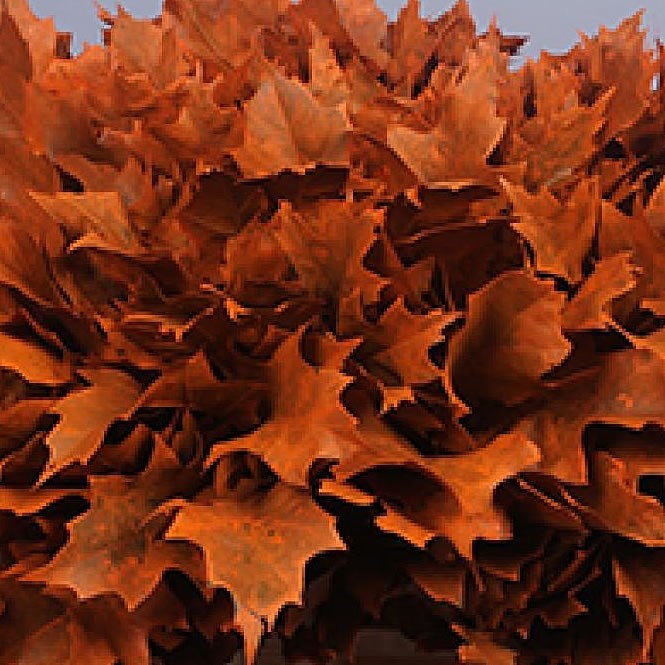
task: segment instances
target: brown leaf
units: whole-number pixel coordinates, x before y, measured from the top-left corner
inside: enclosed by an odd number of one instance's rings
[[[637,429],[648,423],[663,423],[665,392],[663,381],[665,365],[655,354],[646,350],[635,350],[631,349],[605,355],[601,365],[587,373],[582,373],[548,395],[542,407],[521,421],[518,427],[538,445],[542,453],[541,470],[567,483],[586,483],[588,479],[585,458],[582,446],[582,433],[587,425],[593,423],[609,423]]]
[[[72,377],[68,364],[58,359],[50,353],[36,345],[0,332],[0,366],[15,371],[28,381],[48,385],[61,385],[70,381]]]
[[[591,474],[592,481],[588,487],[578,487],[568,490],[569,499],[577,509],[581,511],[594,526],[614,532],[650,547],[663,547],[665,543],[665,509],[655,498],[637,494],[634,480],[626,470],[626,465],[620,460],[604,452],[597,452],[593,459],[594,464]]]
[[[135,232],[131,226],[121,199],[117,192],[93,192],[81,194],[64,192],[53,195],[46,195],[31,191],[31,195],[42,208],[63,226],[70,240],[79,240],[83,238],[93,238],[107,246],[123,251],[135,250],[139,247]],[[94,246],[88,242],[86,246]]]
[[[503,514],[493,504],[493,494],[499,484],[523,470],[532,469],[541,457],[535,444],[521,434],[511,433],[497,437],[486,447],[454,456],[424,457],[404,444],[397,436],[375,419],[368,422],[361,429],[366,448],[333,470],[337,480],[343,480],[363,471],[380,467],[402,467],[415,469],[437,481],[438,485],[423,486],[422,491],[416,492],[405,482],[397,487],[388,485],[377,493],[381,496],[394,497],[404,508],[390,511],[375,520],[381,528],[404,536],[411,542],[422,548],[435,535],[445,535],[455,546],[461,555],[471,559],[473,541],[478,538],[500,540],[510,538],[510,529]]]
[[[164,571],[170,567],[196,573],[199,563],[193,550],[185,544],[165,542],[156,538],[160,526],[149,520],[159,505],[172,497],[191,490],[195,484],[195,476],[191,471],[180,466],[171,450],[160,444],[155,447],[148,467],[137,477],[131,478],[115,475],[90,477],[90,509],[73,520],[68,527],[69,541],[47,565],[24,576],[27,581],[40,581],[52,586],[65,586],[74,590],[80,600],[108,593],[114,593],[121,597],[129,610],[133,610],[155,589]]]
[[[31,235],[25,230],[3,218],[0,222],[3,228],[3,242],[0,249],[0,283],[15,288],[29,298],[33,299],[45,305],[56,305],[62,303],[62,297],[52,279],[50,269],[44,251]]]
[[[613,88],[613,94],[607,111],[608,121],[608,134],[614,136],[634,123],[644,111],[648,104],[653,77],[656,72],[657,63],[650,53],[644,49],[646,30],[639,30],[643,12],[638,10],[632,17],[623,20],[614,31],[601,26],[599,34],[591,39],[583,35],[580,54],[588,62],[589,78],[593,81],[602,83],[605,88]]]
[[[383,219],[381,212],[364,206],[335,201],[321,201],[318,205],[301,213],[287,204],[282,205],[273,220],[273,232],[283,250],[293,264],[307,291],[316,296],[331,298],[343,298],[358,289],[364,303],[374,302],[385,280],[368,270],[363,264],[363,259],[376,239],[375,228]]]
[[[563,312],[563,320],[562,327],[566,330],[604,330],[613,324],[613,319],[611,313],[611,305],[613,300],[627,293],[636,286],[636,268],[631,262],[629,253],[619,253],[611,257],[600,261],[596,265],[594,271],[584,282],[572,300],[566,303]]]
[[[605,115],[612,92],[600,96],[592,107],[581,105],[576,98],[578,96],[564,98],[565,106],[559,110],[532,118],[524,124],[514,142],[514,152],[512,159],[516,161],[524,159],[527,163],[526,184],[529,189],[536,189],[542,186],[553,188],[569,181],[580,167],[590,159],[596,146],[596,136],[605,123]]]
[[[108,428],[115,420],[128,417],[140,394],[138,385],[129,375],[114,369],[91,369],[79,372],[91,383],[90,387],[75,391],[55,404],[52,411],[60,416],[60,421],[46,439],[50,452],[49,460],[43,471],[39,482],[42,483],[73,462],[86,463],[98,449]]]
[[[642,209],[638,207],[633,216],[626,215],[609,202],[602,201],[602,219],[599,236],[599,247],[601,258],[607,258],[626,251],[631,252],[633,261],[640,269],[637,280],[636,297],[659,301],[665,299],[665,282],[663,277],[665,266],[665,241],[649,224],[643,213]]]
[[[421,74],[434,49],[435,43],[435,35],[429,31],[428,22],[420,17],[420,5],[419,0],[408,0],[399,13],[396,22],[389,27],[390,49],[392,58],[388,65],[388,69],[393,80],[399,84],[398,89],[403,96],[411,96],[416,78]]]
[[[465,581],[467,574],[466,568],[461,564],[456,562],[443,564],[429,558],[418,558],[407,564],[406,569],[408,573],[417,584],[434,600],[438,602],[445,602],[459,607],[463,607]]]
[[[418,177],[421,183],[429,185],[445,182],[482,180],[488,178],[486,159],[500,141],[506,126],[506,119],[497,117],[495,100],[498,75],[493,66],[491,46],[471,53],[465,75],[450,85],[441,101],[442,116],[437,125],[429,132],[420,132],[405,126],[396,125],[388,128],[388,144]],[[461,152],[457,147],[461,145],[466,147]]]
[[[257,92],[245,108],[245,130],[243,146],[233,153],[244,175],[249,178],[261,178],[287,170],[302,173],[318,164],[329,166],[348,166],[348,122],[339,110],[319,104],[299,81],[287,78],[276,71],[264,78]]]
[[[238,450],[248,451],[260,456],[285,482],[307,488],[310,469],[316,460],[343,460],[358,446],[358,435],[354,420],[341,404],[339,395],[352,379],[336,370],[325,368],[314,368],[304,361],[299,350],[302,330],[286,338],[268,364],[269,388],[273,411],[267,422],[254,432],[234,441],[217,443],[212,447],[206,464],[210,465],[222,456]]]
[[[442,371],[431,361],[429,354],[430,348],[444,340],[442,331],[460,317],[459,313],[454,312],[434,311],[420,315],[409,312],[405,307],[403,301],[399,298],[385,312],[375,325],[365,325],[360,328],[364,334],[365,340],[355,355],[378,382],[383,398],[382,412],[402,402],[415,400],[412,388],[418,384],[424,384],[442,377]]]
[[[234,596],[237,608],[241,608],[259,618],[266,618],[270,630],[281,607],[287,603],[301,604],[304,579],[304,568],[309,559],[321,551],[345,549],[335,530],[332,518],[315,505],[305,491],[279,483],[269,491],[251,496],[244,500],[217,500],[207,504],[191,502],[182,506],[166,535],[168,540],[185,539],[201,546],[205,552],[208,583],[228,588]]]
[[[447,371],[453,390],[466,402],[472,404],[481,399],[490,399],[509,405],[516,404],[540,388],[542,375],[565,359],[571,349],[570,343],[563,337],[561,329],[561,312],[565,297],[556,291],[551,283],[538,280],[523,272],[513,271],[504,273],[469,298],[465,327],[450,341]]]
[[[339,66],[330,45],[330,42],[315,25],[311,23],[312,37],[312,45],[309,52],[310,76],[309,86],[314,98],[325,106],[336,107],[349,101],[352,92],[344,72]]]
[[[387,18],[384,12],[371,0],[335,0],[335,4],[343,26],[359,52],[373,61],[381,68],[385,67],[387,60],[387,54],[385,50],[385,44],[387,37]]]
[[[663,624],[663,609],[665,605],[665,577],[663,563],[664,550],[660,549],[648,549],[626,544],[622,547],[618,548],[613,561],[613,572],[618,595],[626,597],[633,607],[642,628],[643,638],[643,651],[642,658],[645,662],[649,660],[649,654],[655,630]]]
[[[460,627],[456,627],[456,630],[467,640],[467,644],[460,646],[458,650],[460,661],[464,663],[473,663],[479,665],[515,665],[516,661],[516,653],[512,650],[498,644],[494,640],[492,634],[474,630],[470,630]]]
[[[598,182],[592,179],[580,183],[567,202],[561,204],[547,189],[543,189],[533,196],[522,188],[502,179],[502,183],[512,204],[514,213],[520,220],[512,225],[530,244],[534,249],[536,261],[536,268],[540,271],[563,277],[573,284],[578,283],[582,278],[582,261],[589,252],[596,229],[597,217]]]

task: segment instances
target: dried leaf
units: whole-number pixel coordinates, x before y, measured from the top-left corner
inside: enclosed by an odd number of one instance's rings
[[[86,463],[98,449],[108,428],[115,420],[128,417],[140,394],[138,385],[130,376],[117,370],[107,369],[89,370],[80,372],[92,385],[73,392],[54,405],[53,412],[60,416],[60,421],[47,438],[46,442],[50,450],[49,460],[40,478],[40,482],[44,482],[49,478],[73,462]]]
[[[233,593],[237,607],[253,614],[255,618],[266,618],[270,630],[280,608],[287,603],[301,603],[304,578],[304,565],[318,552],[345,548],[335,530],[332,519],[316,506],[306,492],[281,483],[267,492],[243,501],[215,501],[209,504],[189,503],[180,508],[172,525],[165,536],[170,540],[185,539],[201,546],[205,552],[208,580],[210,584],[227,588]]]
[[[47,565],[27,575],[23,579],[72,588],[81,600],[107,593],[114,593],[121,597],[129,610],[133,610],[155,589],[164,571],[169,568],[196,572],[197,561],[193,550],[182,543],[171,543],[158,539],[155,527],[150,525],[150,517],[159,505],[175,495],[192,490],[195,475],[180,466],[172,452],[164,446],[156,446],[147,469],[133,479],[115,475],[90,477],[90,509],[69,524],[69,541]]]
[[[272,413],[270,419],[256,431],[235,441],[218,443],[213,446],[206,463],[210,465],[221,456],[239,450],[249,451],[259,456],[285,481],[294,485],[307,487],[310,469],[316,460],[338,460],[346,458],[358,446],[358,435],[353,417],[345,409],[339,401],[339,394],[352,379],[333,369],[312,367],[304,361],[299,349],[302,330],[283,341],[268,366]]]
[[[336,109],[320,105],[299,81],[287,78],[275,71],[269,76],[265,77],[255,95],[245,107],[245,131],[243,146],[233,152],[244,175],[249,178],[260,178],[288,170],[301,173],[320,164],[331,166],[348,166],[348,124],[343,114]]]

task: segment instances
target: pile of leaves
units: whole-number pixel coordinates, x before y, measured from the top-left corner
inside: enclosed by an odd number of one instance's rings
[[[640,13],[559,55],[544,54],[513,72],[508,63],[525,39],[502,34],[495,24],[480,35],[463,0],[436,19],[421,19],[417,0],[410,0],[393,23],[369,0],[165,0],[162,15],[150,21],[101,11],[105,41],[71,58],[68,36],[32,14],[26,0],[3,0],[0,23],[0,664],[189,665],[227,662],[243,646],[250,663],[268,630],[280,637],[286,659],[323,663],[350,655],[360,628],[383,625],[399,631],[423,650],[452,649],[460,662],[501,665],[665,663],[665,48],[647,49]]]

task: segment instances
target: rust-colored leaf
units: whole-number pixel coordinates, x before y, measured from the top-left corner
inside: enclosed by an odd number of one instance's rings
[[[169,540],[188,540],[201,546],[205,554],[208,580],[210,584],[227,588],[233,593],[237,607],[251,613],[255,619],[266,618],[270,629],[279,610],[286,603],[301,604],[304,579],[304,568],[309,559],[319,552],[344,548],[330,517],[315,505],[307,493],[284,484],[279,484],[267,492],[245,500],[217,500],[210,503],[189,503],[182,506],[166,535]]]
[[[597,204],[596,183],[592,180],[580,183],[567,202],[563,204],[557,201],[546,189],[532,196],[521,187],[512,185],[504,179],[503,183],[512,204],[514,213],[519,221],[512,226],[530,243],[535,253],[536,267],[540,271],[563,277],[573,283],[580,282],[582,275],[582,263],[589,250],[596,230]]]
[[[154,590],[165,570],[171,568],[189,571],[196,575],[199,563],[192,549],[185,544],[165,542],[157,537],[160,529],[159,518],[153,519],[153,514],[163,502],[184,492],[191,492],[196,476],[178,463],[172,451],[162,444],[156,446],[148,467],[137,477],[129,479],[118,475],[94,476],[90,478],[90,509],[68,525],[69,541],[46,566],[30,573],[25,579],[73,589],[81,600],[113,592],[122,598],[128,609],[133,610]]]
[[[499,15],[480,35],[465,0],[435,17],[417,0],[406,0],[393,19],[373,0],[166,0],[160,14],[147,19],[97,6],[103,41],[72,54],[72,36],[32,13],[29,0],[2,0],[0,11],[0,665],[188,665],[236,662],[242,633],[245,660],[329,663],[396,656],[399,641],[369,656],[358,638],[370,627],[402,634],[407,661],[423,648],[435,659],[504,665],[665,663],[662,555],[665,544],[665,45],[647,46],[642,11],[560,53],[513,61],[527,38],[501,32]]]
[[[526,398],[541,385],[542,375],[564,360],[572,346],[563,336],[561,329],[561,313],[564,302],[563,295],[556,292],[552,284],[538,280],[522,272],[506,272],[481,290],[470,296],[465,326],[451,341],[448,369],[452,387],[465,401],[474,402],[480,399],[490,399],[506,404],[514,404]]]
[[[90,387],[74,391],[54,405],[53,412],[60,416],[60,421],[47,438],[46,442],[50,450],[50,458],[41,477],[42,482],[73,462],[87,462],[98,449],[109,426],[118,419],[128,417],[140,394],[137,384],[129,375],[114,369],[81,370],[82,375],[91,383]]]
[[[310,468],[318,460],[338,460],[346,458],[358,445],[358,435],[354,419],[340,402],[340,393],[352,380],[335,369],[311,367],[302,357],[300,350],[301,331],[286,339],[277,350],[268,367],[272,412],[267,422],[254,432],[235,441],[216,443],[212,449],[206,463],[210,464],[221,456],[237,450],[247,450],[259,456],[285,481],[294,485],[307,486]]]
[[[264,78],[255,95],[245,107],[245,131],[243,146],[233,152],[244,175],[250,178],[257,178],[276,174],[287,169],[300,173],[321,163],[330,166],[346,166],[348,162],[348,121],[339,110],[319,104],[299,81],[287,78],[276,71]]]
[[[486,160],[502,137],[506,127],[506,120],[497,116],[496,107],[496,89],[500,74],[495,67],[493,58],[492,45],[487,45],[477,51],[469,52],[466,71],[459,80],[453,80],[443,92],[440,102],[441,116],[436,125],[428,132],[418,131],[407,126],[395,125],[388,129],[388,144],[418,177],[421,182],[428,185],[445,182],[484,180],[489,178]],[[458,145],[465,145],[464,150],[458,150]]]

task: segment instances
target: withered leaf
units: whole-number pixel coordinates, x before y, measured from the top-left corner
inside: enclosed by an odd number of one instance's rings
[[[148,467],[139,475],[134,478],[112,475],[90,477],[90,509],[72,521],[68,526],[69,538],[67,543],[49,563],[27,575],[24,579],[73,589],[81,600],[107,593],[114,593],[122,598],[128,609],[133,610],[154,590],[165,570],[171,568],[188,571],[196,578],[198,562],[194,551],[184,543],[170,543],[159,539],[159,516],[151,521],[152,515],[162,503],[174,496],[191,491],[195,486],[196,476],[191,470],[181,467],[172,451],[159,442],[155,447]]]
[[[363,264],[363,260],[376,238],[375,227],[381,224],[383,217],[380,211],[369,208],[364,205],[351,205],[336,201],[321,201],[312,209],[299,212],[287,204],[283,204],[273,219],[274,233],[280,245],[295,267],[298,274],[307,290],[314,295],[331,298],[343,298],[358,289],[364,303],[374,302],[385,280],[368,270]]]
[[[302,330],[286,338],[268,364],[270,398],[273,410],[267,422],[254,432],[231,442],[219,442],[212,447],[206,464],[211,464],[221,456],[239,450],[249,451],[259,456],[287,483],[307,488],[310,469],[316,460],[343,460],[358,446],[358,435],[354,419],[340,402],[340,393],[352,379],[335,369],[312,367],[303,359],[299,348],[302,334]]]
[[[445,535],[455,546],[462,556],[471,557],[472,542],[477,538],[502,539],[509,537],[510,529],[503,515],[493,504],[493,494],[498,485],[523,470],[532,469],[541,457],[536,445],[520,433],[499,436],[485,447],[465,454],[441,457],[424,457],[410,447],[374,416],[361,420],[360,427],[364,445],[356,454],[334,468],[333,473],[338,480],[344,480],[360,472],[381,467],[400,467],[415,469],[437,481],[441,489],[427,494],[413,493],[406,484],[403,488],[387,488],[388,495],[396,494],[404,509],[389,510],[386,515],[377,518],[377,523],[382,529],[399,534],[420,547],[424,547],[436,534]]]
[[[579,282],[582,277],[582,262],[589,251],[596,230],[598,199],[596,191],[597,182],[591,179],[580,183],[567,202],[559,203],[546,188],[532,196],[521,187],[509,184],[504,178],[503,183],[513,207],[513,211],[519,221],[512,226],[533,246],[536,259],[536,267],[540,271],[563,277],[573,283]]]
[[[486,159],[496,146],[505,131],[506,120],[497,116],[495,100],[498,78],[490,63],[492,55],[489,47],[470,53],[466,73],[446,89],[441,100],[441,117],[435,127],[429,132],[421,132],[406,126],[396,125],[388,128],[388,144],[419,178],[420,182],[429,185],[445,182],[484,180],[488,178]],[[461,152],[458,148],[459,144],[466,146]]]
[[[52,196],[31,192],[32,196],[42,208],[63,226],[70,241],[91,237],[111,247],[116,247],[120,250],[137,249],[137,240],[126,214],[121,198],[117,192],[92,192],[84,194],[60,193]],[[86,246],[92,246],[90,242]]]
[[[258,178],[289,170],[300,173],[319,164],[330,166],[348,166],[348,121],[339,110],[319,104],[299,81],[287,78],[276,71],[264,79],[256,93],[245,108],[245,130],[243,146],[233,152],[244,175],[249,178]]]
[[[626,466],[622,461],[605,452],[597,452],[593,459],[594,464],[591,472],[594,482],[588,487],[583,486],[568,490],[571,502],[594,524],[629,538],[650,547],[662,547],[665,543],[665,508],[653,497],[641,495],[636,492],[634,479],[627,473]]]
[[[392,58],[387,67],[393,80],[400,84],[399,91],[405,96],[410,96],[416,79],[421,73],[434,49],[435,43],[435,36],[429,29],[428,22],[420,17],[420,5],[419,0],[409,0],[400,11],[396,22],[389,27],[390,48]]]
[[[187,503],[181,507],[165,537],[170,540],[186,539],[201,546],[205,554],[208,580],[211,585],[227,587],[233,595],[237,606],[254,615],[255,619],[266,618],[270,629],[279,610],[286,603],[301,604],[304,579],[304,566],[318,552],[345,548],[334,527],[333,520],[314,503],[307,492],[280,483],[269,491],[244,500],[215,500],[210,503]]]
[[[632,216],[626,215],[610,202],[602,201],[602,218],[598,241],[601,258],[607,258],[625,252],[631,252],[633,262],[640,269],[637,281],[636,295],[646,300],[661,301],[665,298],[665,284],[662,271],[665,266],[665,240],[649,224],[642,209],[638,207]]]
[[[645,31],[640,30],[641,12],[636,12],[633,16],[623,20],[614,31],[602,27],[598,35],[590,39],[584,35],[582,42],[583,56],[588,64],[588,75],[591,80],[614,90],[607,110],[608,124],[608,133],[613,136],[633,124],[642,113],[647,105],[653,77],[656,72],[656,61],[644,47]]]
[[[556,478],[571,483],[586,483],[588,479],[585,457],[582,447],[582,433],[587,425],[594,422],[620,425],[637,429],[648,423],[663,423],[665,396],[662,379],[665,368],[662,360],[651,351],[630,349],[606,355],[601,366],[568,380],[562,393],[555,389],[547,398],[542,409],[536,411],[519,423],[518,428],[532,438],[539,446],[543,456],[540,468]]]
[[[394,302],[377,323],[365,330],[366,345],[359,347],[358,357],[378,381],[383,397],[383,411],[404,401],[414,401],[413,388],[418,384],[424,384],[442,377],[442,370],[431,361],[429,354],[432,347],[443,340],[442,330],[459,318],[459,313],[432,311],[425,315],[410,314],[401,299]]]
[[[598,262],[595,267],[594,272],[586,279],[573,299],[566,304],[563,311],[563,318],[562,327],[566,330],[602,330],[613,324],[611,305],[613,300],[625,294],[635,287],[637,283],[636,278],[637,269],[631,262],[629,252],[620,253]]]
[[[309,52],[310,76],[309,87],[314,97],[326,106],[334,107],[347,103],[351,95],[351,91],[344,72],[339,66],[329,41],[313,23],[312,26],[312,45]]]
[[[643,635],[643,660],[648,660],[655,630],[662,625],[663,618],[662,613],[665,606],[665,579],[662,562],[664,553],[663,549],[651,549],[626,544],[618,547],[613,563],[613,571],[618,594],[626,597],[633,606],[642,627]]]
[[[522,401],[541,385],[542,375],[564,360],[570,351],[571,345],[563,336],[561,328],[561,313],[565,298],[548,282],[538,280],[523,272],[514,271],[503,273],[496,279],[469,297],[465,327],[451,339],[447,369],[452,388],[465,401],[474,403],[479,399],[490,399],[509,405]]]
[[[456,629],[467,641],[467,643],[459,647],[458,652],[461,662],[466,663],[476,663],[484,665],[489,665],[492,663],[498,665],[515,665],[516,661],[516,655],[514,651],[499,644],[497,644],[491,634],[475,630],[471,631],[458,626]]]
[[[662,553],[665,549],[665,148],[665,46],[647,47],[641,12],[564,52],[511,64],[526,38],[502,33],[496,19],[479,35],[465,0],[438,16],[421,16],[419,0],[408,0],[392,21],[373,0],[165,0],[161,15],[143,19],[97,7],[104,42],[71,54],[72,36],[33,14],[28,0],[4,0],[0,5],[0,656],[3,665],[172,665],[234,661],[242,633],[246,663],[275,658],[323,663],[366,657],[355,640],[368,624],[408,636],[410,657],[417,647],[472,664],[665,663]],[[396,656],[395,641],[368,659]]]
[[[371,0],[335,0],[335,4],[342,23],[349,36],[359,50],[361,54],[371,59],[380,67],[384,67],[387,60],[386,44],[388,24],[386,14]]]
[[[57,286],[52,280],[49,264],[42,247],[28,231],[16,224],[2,218],[0,222],[2,226],[3,241],[0,247],[0,283],[17,289],[28,297],[46,305],[57,305],[62,303],[62,297]]]
[[[52,411],[60,416],[60,421],[46,439],[50,452],[49,460],[39,480],[43,482],[71,463],[78,462],[86,463],[98,449],[108,428],[115,420],[128,417],[140,394],[139,386],[128,374],[114,369],[79,370],[92,386],[74,391],[55,404]]]
[[[48,385],[60,385],[68,382],[71,378],[71,371],[66,362],[60,360],[52,354],[34,344],[0,332],[0,366],[17,372],[28,381]]]

